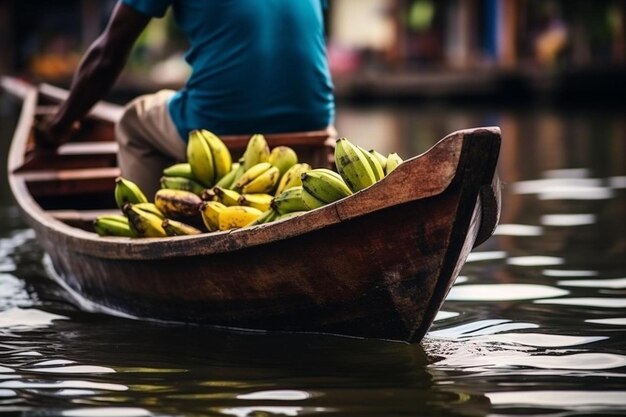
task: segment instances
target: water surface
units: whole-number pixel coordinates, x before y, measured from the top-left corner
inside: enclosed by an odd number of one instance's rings
[[[339,107],[338,131],[358,143],[386,152],[397,151],[405,157],[423,152],[445,134],[457,129],[482,125],[501,125],[504,138],[499,171],[505,183],[502,219],[496,235],[471,254],[428,336],[418,345],[327,336],[235,333],[204,328],[143,322],[81,312],[68,303],[65,294],[47,276],[34,233],[24,225],[10,197],[3,170],[0,187],[0,413],[30,416],[297,416],[306,415],[387,416],[416,415],[501,416],[538,415],[553,416],[626,415],[626,230],[626,124],[619,113],[531,111],[518,112],[438,108],[382,107]],[[14,103],[4,96],[0,100],[0,142],[4,160],[16,116]]]

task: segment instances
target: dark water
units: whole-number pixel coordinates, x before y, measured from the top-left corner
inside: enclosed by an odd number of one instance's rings
[[[295,416],[315,414],[356,416],[445,415],[472,416],[540,415],[545,416],[626,415],[626,123],[620,113],[528,111],[523,112],[400,108],[339,108],[338,130],[358,143],[385,151],[397,150],[405,157],[420,153],[449,131],[479,125],[501,125],[504,137],[499,173],[505,182],[502,221],[496,235],[472,253],[435,324],[421,346],[324,336],[238,334],[204,328],[154,324],[80,312],[67,303],[61,290],[48,280],[33,233],[23,225],[11,200],[3,169],[0,188],[0,414],[32,416],[196,416]],[[14,104],[5,97],[0,100],[0,138],[3,162],[16,116]]]

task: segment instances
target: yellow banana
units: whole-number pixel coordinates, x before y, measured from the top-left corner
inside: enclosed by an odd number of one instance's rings
[[[397,168],[403,161],[401,157],[396,153],[390,153],[387,158],[386,171],[386,175],[387,175]]]
[[[178,163],[163,169],[163,176],[174,177],[181,177],[190,179],[195,180],[191,169],[191,165],[188,163]]]
[[[221,178],[215,185],[224,188],[230,188],[234,181],[237,174],[238,168],[239,170],[240,164],[238,163],[233,163],[230,172]]]
[[[103,215],[96,218],[93,223],[94,229],[97,234],[101,236],[110,236],[133,237],[134,235],[130,228],[127,218],[123,215]]]
[[[376,182],[384,178],[385,174],[384,170],[381,165],[378,159],[373,155],[365,150],[361,146],[355,145],[356,149],[363,155],[369,164],[372,171],[374,175]]]
[[[253,134],[249,140],[245,152],[244,150],[243,159],[244,170],[246,171],[253,167],[253,166],[263,162],[267,162],[269,158],[270,152],[269,147],[265,138],[262,134]]]
[[[211,232],[219,230],[219,215],[226,207],[225,205],[217,201],[210,201],[202,204],[200,210],[201,215],[203,222],[209,231]]]
[[[276,191],[276,196],[280,194],[290,188],[296,186],[302,186],[301,175],[303,173],[309,171],[312,169],[310,165],[305,163],[299,163],[294,165],[285,172],[282,176]]]
[[[302,198],[303,188],[302,186],[297,186],[289,189],[274,198],[272,202],[272,208],[282,215],[290,212],[299,211],[306,211],[310,208],[307,206]]]
[[[204,189],[202,185],[195,181],[191,179],[183,177],[171,177],[165,176],[160,179],[161,188],[166,189],[174,189],[188,191],[192,192],[197,195],[201,195]]]
[[[243,175],[235,182],[232,188],[236,190],[241,189],[260,175],[271,168],[273,166],[268,162],[263,162],[253,166],[249,169],[245,171]]]
[[[165,219],[165,217],[154,203],[152,203],[146,202],[148,203],[143,203],[133,204],[134,208],[140,210],[148,212],[153,214],[161,218],[161,219]]]
[[[305,189],[304,188],[301,194],[301,197],[304,203],[308,210],[312,210],[323,206],[327,204],[314,196]]]
[[[281,178],[286,172],[286,171],[294,165],[298,163],[298,158],[296,152],[292,148],[285,146],[277,146],[271,150],[268,160],[271,164],[279,169]]]
[[[115,184],[114,196],[117,206],[121,209],[125,204],[130,203],[132,204],[148,202],[147,198],[138,186],[133,182],[129,180],[122,177],[118,177],[115,181],[116,185]]]
[[[123,206],[123,211],[129,221],[130,228],[135,235],[139,237],[165,237],[167,235],[162,226],[163,219],[151,213],[137,209],[131,204],[127,204]]]
[[[191,168],[193,175],[198,182],[207,187],[213,185],[215,178],[215,169],[212,152],[206,140],[204,140],[202,133],[198,130],[192,130],[189,135],[189,141],[187,147],[187,158]]]
[[[162,227],[168,236],[175,236],[194,235],[202,233],[201,231],[194,227],[178,221],[170,219],[165,219],[162,223]]]
[[[270,209],[271,203],[274,197],[272,195],[261,193],[256,194],[243,194],[240,196],[238,201],[240,206],[247,206],[256,208],[264,212]]]
[[[340,176],[336,173],[327,169],[315,169],[302,174],[302,185],[305,190],[317,199],[325,203],[331,203],[348,196],[353,193]]]
[[[213,158],[215,173],[214,180],[218,181],[230,172],[232,168],[232,158],[229,150],[222,140],[218,136],[207,130],[203,129],[199,131],[206,142],[207,142],[211,151]]]
[[[386,157],[375,150],[374,149],[370,149],[369,152],[371,154],[378,160],[384,172],[386,169],[387,159]]]
[[[202,202],[201,198],[195,194],[187,191],[165,189],[161,189],[156,192],[154,201],[157,207],[166,217],[170,218],[189,217],[197,215],[200,206]]]
[[[338,172],[352,191],[356,192],[370,186],[377,181],[370,166],[364,155],[351,143],[345,138],[341,138],[337,140],[335,150],[335,162]]]
[[[245,227],[253,222],[263,214],[263,212],[253,207],[234,206],[224,208],[219,214],[219,230],[227,230]]]
[[[212,190],[217,197],[218,201],[227,206],[234,206],[239,205],[239,200],[241,195],[237,192],[233,190],[225,189],[215,186]]]
[[[279,213],[272,209],[270,209],[264,212],[263,212],[261,216],[251,223],[247,225],[249,226],[253,226],[255,225],[268,223],[274,221],[279,215]]]
[[[269,193],[273,191],[275,187],[278,182],[280,174],[278,168],[272,167],[267,170],[253,179],[253,180],[244,185],[242,188],[243,193],[247,194],[264,193]]]

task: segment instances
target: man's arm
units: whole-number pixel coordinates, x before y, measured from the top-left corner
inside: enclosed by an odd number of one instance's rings
[[[120,2],[116,5],[105,31],[90,47],[83,58],[73,78],[69,95],[67,100],[63,102],[58,111],[39,134],[38,139],[39,144],[45,147],[55,147],[65,141],[75,122],[83,118],[95,103],[108,93],[126,64],[129,55],[136,40],[148,23],[151,18]]]

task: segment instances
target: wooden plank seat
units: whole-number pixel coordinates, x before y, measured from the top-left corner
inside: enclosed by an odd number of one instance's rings
[[[31,194],[36,197],[47,196],[57,196],[93,193],[113,192],[116,178],[120,175],[120,171],[118,167],[102,167],[98,168],[73,169],[69,170],[48,170],[24,171],[14,174],[17,176],[23,178]]]

